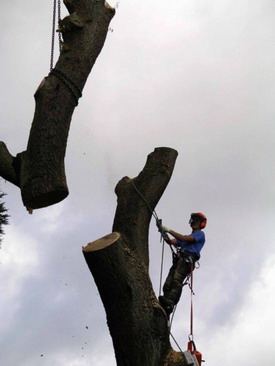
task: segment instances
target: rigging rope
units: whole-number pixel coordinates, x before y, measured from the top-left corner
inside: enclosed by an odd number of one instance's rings
[[[134,183],[132,179],[130,180],[132,185],[135,190],[143,200],[147,206],[152,215],[156,221],[156,226],[157,226],[161,236],[160,238],[160,242],[162,242],[162,250],[161,259],[160,274],[159,291],[159,295],[161,295],[162,283],[163,268],[164,258],[164,248],[165,244],[164,243],[166,237],[167,239],[167,234],[163,231],[162,226],[162,220],[158,218],[158,216],[155,210],[156,209],[152,209],[149,203],[138,189]],[[175,252],[173,250],[170,244],[170,247],[173,253]]]
[[[193,287],[193,271],[195,268],[194,264],[190,274],[190,290],[191,294],[190,307],[190,329],[189,340],[192,341],[193,341],[193,294],[194,296]]]
[[[178,348],[181,353],[184,353],[176,340],[172,333],[170,331],[170,334],[171,336]]]
[[[138,189],[134,183],[132,178],[131,180],[130,180],[133,187],[143,200],[146,204],[149,210],[150,211],[157,222],[159,221],[158,216],[155,210],[152,209],[148,202]]]
[[[162,237],[162,247],[161,262],[160,276],[159,291],[159,296],[161,295],[162,283],[163,270],[164,254],[164,249],[165,243],[164,245],[164,240]]]

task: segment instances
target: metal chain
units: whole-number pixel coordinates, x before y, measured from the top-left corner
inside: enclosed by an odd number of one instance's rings
[[[58,26],[59,24],[59,23],[61,19],[61,0],[58,0]],[[59,50],[61,54],[61,48],[62,42],[61,33],[59,30],[58,34],[59,42]]]
[[[56,26],[56,14],[57,12],[58,23],[60,22],[61,18],[61,0],[54,0],[53,3],[53,8],[52,31],[52,40],[51,47],[50,68],[50,72],[54,74],[68,89],[72,95],[76,103],[77,106],[78,104],[78,100],[82,95],[82,93],[79,87],[63,72],[53,67],[54,59],[55,38]],[[61,32],[58,33],[59,43],[59,51],[61,54],[61,52],[62,41]]]
[[[50,70],[52,70],[53,69],[54,55],[55,37],[56,27],[56,9],[57,7],[58,18],[58,22],[60,21],[61,17],[61,0],[54,0],[53,3],[53,9],[52,28],[52,36],[51,47],[50,66]],[[61,34],[59,31],[59,49],[61,53]]]
[[[52,28],[52,34],[51,49],[50,66],[50,70],[52,70],[53,66],[54,50],[55,33],[55,28],[56,12],[56,0],[54,0],[53,7],[53,11]]]

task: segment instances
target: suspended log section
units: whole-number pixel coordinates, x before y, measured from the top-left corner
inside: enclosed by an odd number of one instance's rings
[[[149,274],[148,231],[152,214],[147,205],[135,189],[132,182],[149,204],[154,209],[162,195],[172,175],[177,155],[175,150],[168,148],[157,148],[148,157],[144,168],[136,178],[124,177],[117,185],[115,190],[118,203],[114,220],[112,233],[90,243],[83,248],[83,254],[97,286],[106,312],[107,320],[114,347],[117,364],[119,366],[180,366],[187,365],[184,355],[172,349],[169,339],[169,330],[166,315],[155,296]],[[153,247],[152,251],[159,250]]]
[[[109,24],[116,11],[103,0],[63,0],[70,15],[61,20],[59,27],[64,41],[61,54],[54,68],[46,78],[42,81],[34,95],[36,104],[35,111],[26,151],[19,153],[15,157],[10,154],[5,143],[0,141],[0,176],[19,187],[21,191],[23,203],[29,210],[45,207],[56,203],[66,198],[69,192],[67,187],[64,164],[68,135],[72,116],[89,74],[104,44],[108,30]]]

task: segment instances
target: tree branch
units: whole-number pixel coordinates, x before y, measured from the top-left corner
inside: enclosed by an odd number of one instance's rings
[[[7,148],[7,147],[4,142],[0,142],[0,176],[4,178],[6,180],[19,187],[19,180],[13,165],[14,161],[15,158],[11,155]]]
[[[116,185],[116,193],[118,197],[118,203],[113,226],[113,233],[91,243],[83,248],[84,257],[97,285],[106,312],[108,324],[113,341],[116,358],[118,366],[162,366],[186,366],[183,355],[172,350],[169,339],[169,331],[166,314],[160,305],[154,293],[148,271],[148,229],[152,213],[144,199],[145,199],[153,210],[163,193],[171,177],[177,155],[175,150],[168,148],[157,148],[148,157],[144,168],[138,176],[132,180],[126,176]],[[133,186],[132,181],[144,198],[143,199]]]
[[[152,214],[151,210],[154,210],[166,187],[170,180],[174,167],[177,156],[177,151],[170,148],[156,148],[148,157],[144,168],[136,178],[132,179],[125,177],[117,184],[115,191],[118,197],[118,203],[112,231],[118,231],[123,233],[128,237],[133,249],[138,252],[147,268],[149,263],[148,248],[148,230]]]

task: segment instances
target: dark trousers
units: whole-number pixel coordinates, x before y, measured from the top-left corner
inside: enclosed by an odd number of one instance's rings
[[[193,271],[196,258],[192,254],[182,253],[177,256],[177,257],[173,259],[173,264],[169,271],[168,275],[164,284],[163,289],[164,297],[173,302],[175,306],[178,302],[182,293],[183,283],[187,276]]]

